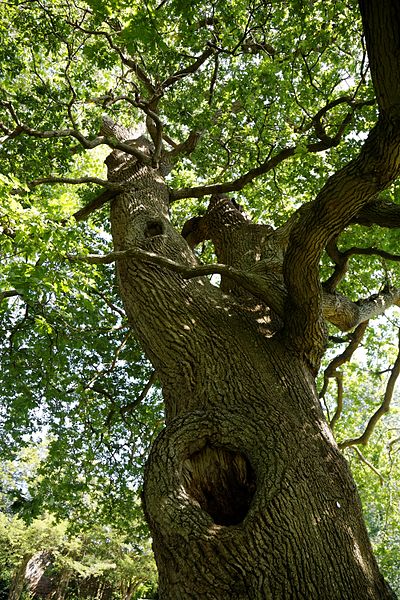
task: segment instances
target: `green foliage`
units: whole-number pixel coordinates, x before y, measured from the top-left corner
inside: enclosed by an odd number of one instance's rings
[[[49,514],[35,519],[27,526],[19,517],[10,517],[0,513],[0,577],[6,587],[11,587],[13,581],[26,561],[40,552],[45,551],[51,558],[51,566],[46,572],[52,579],[56,588],[65,580],[70,581],[64,592],[66,598],[72,598],[80,595],[80,587],[85,587],[85,581],[98,581],[106,584],[112,592],[112,598],[122,598],[129,587],[133,588],[137,594],[153,588],[156,584],[156,569],[148,540],[136,538],[134,542],[110,527],[95,526],[81,534],[70,534],[68,521],[55,522]]]
[[[0,4],[0,145],[0,362],[0,446],[4,458],[0,501],[5,515],[1,516],[0,555],[2,573],[11,573],[30,543],[57,548],[59,562],[83,576],[102,572],[110,575],[136,569],[120,538],[134,523],[139,537],[145,534],[137,498],[143,465],[150,443],[163,423],[162,402],[156,385],[142,402],[137,402],[152,372],[129,330],[116,289],[113,268],[68,261],[67,254],[107,253],[111,248],[107,206],[80,224],[71,215],[102,191],[94,184],[35,185],[40,177],[105,177],[104,159],[109,148],[84,152],[74,136],[42,138],[18,133],[18,123],[39,131],[77,129],[91,140],[97,135],[103,111],[127,127],[140,126],[145,118],[134,101],[150,99],[149,80],[155,88],[173,74],[189,67],[209,47],[214,50],[197,70],[167,87],[158,107],[165,133],[178,143],[184,141],[190,131],[202,132],[193,155],[180,159],[168,179],[172,188],[232,180],[288,147],[297,147],[294,155],[235,196],[256,221],[280,226],[301,204],[313,200],[330,174],[354,157],[377,115],[371,102],[357,107],[339,145],[319,154],[307,151],[318,140],[312,119],[324,106],[345,96],[360,103],[373,100],[355,1],[292,0],[288,2],[150,0],[144,3],[136,0],[37,1]],[[363,496],[366,515],[380,563],[396,585],[398,553],[398,443],[398,411],[381,428],[364,454],[383,475],[385,483],[348,451]],[[382,372],[392,365],[395,355],[394,331],[399,327],[397,315],[379,320],[380,335],[371,327],[356,361],[343,368],[346,376],[344,410],[335,430],[339,441],[359,434],[383,396],[385,381]],[[372,256],[353,257],[339,291],[354,299],[380,291],[388,282],[400,287],[399,263]],[[395,254],[398,249],[397,231],[353,226],[339,238],[339,248],[377,246]],[[202,214],[206,200],[185,200],[172,206],[172,221],[179,229],[189,216]],[[331,107],[321,118],[326,135],[334,137],[350,108],[344,101]],[[23,465],[21,450],[43,443],[34,467],[18,476],[11,465]],[[88,539],[61,533],[67,522],[78,531],[88,530]],[[332,272],[332,261],[325,256],[320,271],[325,280]],[[336,407],[336,397],[332,389],[325,400],[331,417]],[[399,184],[386,193],[389,200],[399,202]],[[44,511],[53,512],[66,521],[55,526]],[[10,513],[16,510],[32,523],[28,527]],[[109,569],[110,547],[119,567]],[[345,344],[330,349],[329,359],[344,349]],[[201,259],[212,260],[212,250],[206,246]],[[102,528],[112,522],[110,541]],[[90,549],[85,560],[80,553],[86,543]],[[7,555],[4,543],[15,549]],[[77,543],[75,555],[68,544]]]

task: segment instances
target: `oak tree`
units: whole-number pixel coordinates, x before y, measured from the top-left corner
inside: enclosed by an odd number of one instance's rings
[[[361,341],[369,321],[400,301],[400,290],[391,279],[362,296],[352,258],[361,256],[395,262],[400,258],[391,249],[355,244],[372,225],[394,232],[400,223],[395,183],[400,171],[400,2],[393,0],[260,2],[181,2],[67,1],[2,3],[3,34],[9,34],[1,52],[4,77],[1,92],[4,183],[10,208],[1,214],[9,283],[1,292],[8,327],[11,359],[4,359],[10,388],[15,358],[11,351],[22,329],[32,331],[20,347],[20,361],[33,345],[46,345],[46,392],[54,398],[49,418],[60,422],[59,404],[68,395],[84,421],[113,420],[117,403],[120,416],[133,413],[138,402],[126,400],[136,379],[129,362],[139,363],[137,341],[151,365],[162,391],[166,424],[153,444],[145,469],[143,499],[158,568],[161,599],[269,598],[380,599],[395,597],[379,572],[365,528],[360,502],[349,467],[332,433],[341,408],[327,422],[314,383],[333,329],[351,333],[345,353],[325,373],[325,387]],[[59,347],[42,341],[54,335],[51,314],[61,340],[62,319],[72,318],[78,331],[95,308],[102,323],[116,316],[116,330],[126,317],[129,328],[121,341],[110,345],[107,334],[93,336],[91,360],[100,355],[98,372],[84,385],[88,405],[73,399],[83,391],[70,381],[86,374],[73,352],[61,360]],[[341,440],[341,448],[367,442],[379,417],[388,410],[400,362],[395,359],[384,400],[358,438]],[[124,312],[109,298],[113,264]],[[131,344],[133,357],[125,354],[119,381],[112,378],[123,349]],[[29,395],[38,399],[24,415],[40,403],[43,388],[31,384]],[[105,174],[94,164],[106,147]],[[34,371],[42,368],[25,361],[25,369],[34,383]],[[102,430],[100,446],[107,446],[107,432]],[[79,191],[78,200],[67,191],[74,185]]]

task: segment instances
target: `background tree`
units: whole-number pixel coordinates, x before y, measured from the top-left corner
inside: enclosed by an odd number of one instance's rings
[[[367,321],[400,301],[395,263],[394,232],[399,222],[395,182],[399,167],[399,2],[360,2],[362,26],[356,2],[216,3],[107,3],[94,1],[1,4],[3,32],[9,33],[2,50],[3,206],[1,214],[5,285],[1,305],[6,344],[1,364],[5,402],[2,418],[8,445],[45,427],[52,440],[41,494],[68,512],[76,501],[84,502],[87,483],[108,484],[103,519],[122,492],[121,473],[129,466],[132,490],[153,434],[160,426],[159,395],[144,399],[156,376],[162,390],[167,425],[154,444],[145,475],[145,511],[153,536],[162,598],[298,598],[311,595],[327,598],[393,598],[379,573],[369,544],[354,483],[320,408],[314,382],[327,342],[326,322],[350,334],[345,352],[328,366],[321,396],[326,397],[329,379],[334,376],[338,385],[337,406],[328,419],[333,429],[342,415],[343,383],[337,368],[351,356],[367,330]],[[381,407],[372,414],[364,433],[338,440],[343,449],[366,442],[390,403],[400,360],[395,357]],[[385,229],[384,249],[370,244],[383,236],[364,229],[375,224]],[[112,265],[115,261],[124,311],[115,297]],[[130,127],[145,118],[147,138]],[[207,279],[213,272],[222,276],[219,287]],[[109,151],[106,174],[97,165]],[[136,339],[153,367],[143,362]],[[60,458],[68,447],[68,469]],[[146,367],[149,382],[140,393]],[[55,495],[53,479],[62,480]],[[238,200],[225,194],[241,191]],[[120,518],[134,517],[129,509]]]

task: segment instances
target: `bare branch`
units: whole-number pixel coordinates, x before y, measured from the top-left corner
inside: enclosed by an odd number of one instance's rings
[[[200,265],[196,267],[189,267],[176,262],[163,256],[150,252],[134,249],[112,252],[106,255],[90,255],[82,256],[70,254],[66,255],[69,260],[74,261],[85,262],[91,264],[110,264],[116,261],[130,258],[154,264],[180,274],[185,279],[189,279],[214,274],[218,274],[226,276],[240,285],[249,292],[269,306],[281,317],[283,313],[284,301],[284,288],[280,277],[274,274],[267,274],[263,276],[248,272],[244,272],[226,264],[220,264]]]
[[[382,227],[391,228],[396,228],[400,227],[400,205],[383,200],[378,199],[370,203],[361,209],[358,214],[353,217],[351,223],[359,224],[365,226],[377,225]]]
[[[267,173],[275,168],[286,159],[294,156],[300,147],[300,145],[282,149],[275,155],[266,159],[262,164],[254,168],[235,180],[220,184],[213,184],[176,190],[171,190],[171,201],[187,198],[198,198],[209,194],[214,195],[235,191],[239,191],[258,177]],[[326,140],[308,144],[306,148],[308,152],[313,153],[320,152],[336,146],[339,144],[340,139],[336,138],[327,138]]]
[[[342,252],[338,248],[335,240],[331,240],[325,249],[336,265],[334,271],[327,281],[323,284],[324,290],[332,294],[346,273],[350,257],[355,255],[378,256],[384,259],[398,262],[400,259],[400,255],[393,254],[375,247],[362,248],[360,247],[352,247]]]
[[[86,149],[92,149],[100,145],[106,145],[113,149],[117,149],[134,156],[139,160],[146,164],[151,164],[152,160],[148,155],[129,144],[117,140],[117,139],[104,136],[99,136],[93,139],[88,139],[80,132],[74,129],[56,130],[41,131],[33,129],[25,125],[20,124],[8,135],[8,139],[16,137],[22,134],[28,135],[32,137],[44,139],[71,137],[77,139],[82,146]]]
[[[201,137],[201,132],[195,131],[191,131],[187,139],[183,142],[175,146],[172,151],[166,153],[167,159],[174,159],[182,155],[188,155],[192,153],[195,149]],[[172,196],[174,193],[172,191]]]
[[[160,85],[160,89],[164,91],[169,87],[173,85],[178,81],[190,75],[195,73],[205,62],[208,58],[214,54],[215,50],[209,45],[200,56],[190,65],[178,71],[163,81]]]
[[[40,185],[47,184],[63,184],[76,185],[92,183],[98,185],[117,191],[123,189],[123,186],[120,184],[101,179],[102,178],[88,176],[88,177],[73,178],[65,177],[50,176],[43,178],[37,179],[32,181],[27,184],[29,188],[33,188]]]
[[[126,413],[130,413],[145,399],[149,392],[151,388],[155,383],[157,381],[158,375],[157,371],[153,370],[147,382],[139,396],[136,399],[120,408],[121,415],[125,415]]]
[[[346,258],[355,255],[365,255],[370,256],[375,255],[388,260],[396,261],[400,261],[400,255],[393,254],[375,247],[361,248],[363,247],[352,247],[342,253]]]
[[[334,414],[330,422],[330,426],[333,431],[335,425],[341,414],[343,409],[343,378],[342,373],[336,373],[335,377],[337,385],[337,406]]]
[[[225,264],[218,264],[200,265],[196,267],[188,267],[158,254],[136,249],[128,249],[128,250],[112,252],[106,255],[91,255],[81,256],[68,254],[67,258],[72,261],[78,261],[93,264],[110,264],[119,260],[125,260],[130,258],[154,264],[180,274],[185,279],[199,277],[214,274],[219,274],[225,276],[245,289],[272,309],[278,316],[283,317],[285,301],[287,294],[281,275],[273,273],[265,273],[261,275],[255,272],[243,271]],[[344,331],[354,328],[360,323],[383,313],[388,307],[400,302],[400,289],[375,295],[359,303],[354,303],[342,295],[323,293],[323,317]]]
[[[107,41],[110,48],[118,54],[122,63],[132,69],[140,81],[144,84],[146,88],[151,94],[155,94],[155,88],[150,79],[140,66],[139,63],[132,58],[124,55],[122,49],[115,44],[110,33],[102,30],[94,30],[86,29],[76,22],[67,21],[67,23],[76,29],[88,35],[104,37]]]
[[[343,331],[347,331],[356,327],[361,323],[384,313],[390,307],[394,305],[400,305],[400,289],[386,289],[379,293],[375,294],[368,298],[353,302],[346,297],[338,293],[332,294],[323,291],[322,296],[322,306],[324,318]]]
[[[340,443],[338,447],[343,448],[354,446],[358,444],[366,445],[368,442],[374,430],[376,425],[383,416],[390,410],[390,406],[396,382],[400,372],[400,328],[399,330],[399,350],[388,381],[383,400],[380,406],[372,416],[369,421],[362,435],[356,438],[346,440]]]
[[[95,211],[99,209],[106,204],[116,197],[117,193],[116,189],[107,189],[99,195],[94,198],[94,199],[81,209],[77,211],[72,215],[77,222],[87,219],[90,214]]]
[[[361,342],[369,322],[365,321],[358,325],[354,332],[351,335],[351,341],[344,351],[344,352],[334,358],[327,367],[324,372],[324,381],[323,386],[319,394],[319,398],[321,399],[325,396],[329,383],[329,378],[335,378],[337,383],[338,392],[337,399],[337,407],[335,413],[330,422],[331,429],[333,429],[341,414],[343,402],[343,391],[342,374],[336,370],[345,363],[349,361]]]

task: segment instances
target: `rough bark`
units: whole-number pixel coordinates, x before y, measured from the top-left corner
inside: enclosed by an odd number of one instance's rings
[[[392,598],[378,570],[367,537],[353,480],[323,418],[315,392],[313,379],[302,357],[289,348],[279,329],[281,323],[266,305],[236,287],[214,288],[205,277],[186,280],[181,274],[151,262],[127,256],[118,261],[118,279],[129,320],[160,377],[166,408],[166,427],[152,450],[145,476],[145,510],[152,532],[160,579],[160,593],[162,599],[287,598],[319,597],[328,599]],[[185,240],[168,222],[168,191],[159,171],[114,151],[108,161],[110,180],[123,180],[131,187],[114,200],[110,209],[115,251],[135,248],[160,254],[190,268],[198,263]],[[236,213],[226,200],[211,203],[214,242],[221,259],[238,268],[250,268],[262,257],[267,261],[269,244],[254,247],[256,228]]]
[[[258,228],[248,221],[227,198],[213,197],[205,220],[196,220],[184,233],[189,243],[172,227],[168,219],[169,190],[155,161],[139,158],[143,153],[151,158],[152,146],[144,140],[130,141],[136,151],[124,155],[122,142],[107,160],[110,181],[124,183],[124,190],[111,203],[111,220],[120,289],[130,323],[159,376],[165,401],[166,427],[154,445],[146,468],[144,489],[145,511],[152,533],[160,580],[160,597],[164,600],[209,599],[267,599],[382,600],[394,597],[378,571],[365,528],[359,499],[348,467],[335,442],[320,409],[313,378],[324,348],[324,298],[317,268],[322,251],[400,172],[400,133],[397,97],[388,90],[380,96],[380,118],[357,158],[328,180],[315,201],[300,210],[290,227],[279,232]],[[187,278],[181,269],[151,259],[151,254],[124,252],[130,249],[155,253],[191,270],[198,263],[191,249],[205,234],[212,238],[218,259],[234,269],[254,275],[247,287],[224,271],[221,288],[213,287],[206,277]],[[360,1],[364,20],[373,19],[378,29],[384,28],[396,2],[384,1],[381,15],[374,2]],[[336,296],[329,303],[332,319],[344,304],[348,306],[352,327],[378,309],[371,299],[355,314],[355,308]],[[394,61],[398,33],[382,44]],[[375,32],[366,34],[370,51],[378,53]],[[255,293],[251,286],[263,281],[265,295]],[[393,70],[384,71],[382,88],[386,89]],[[382,298],[381,312],[392,299]]]

